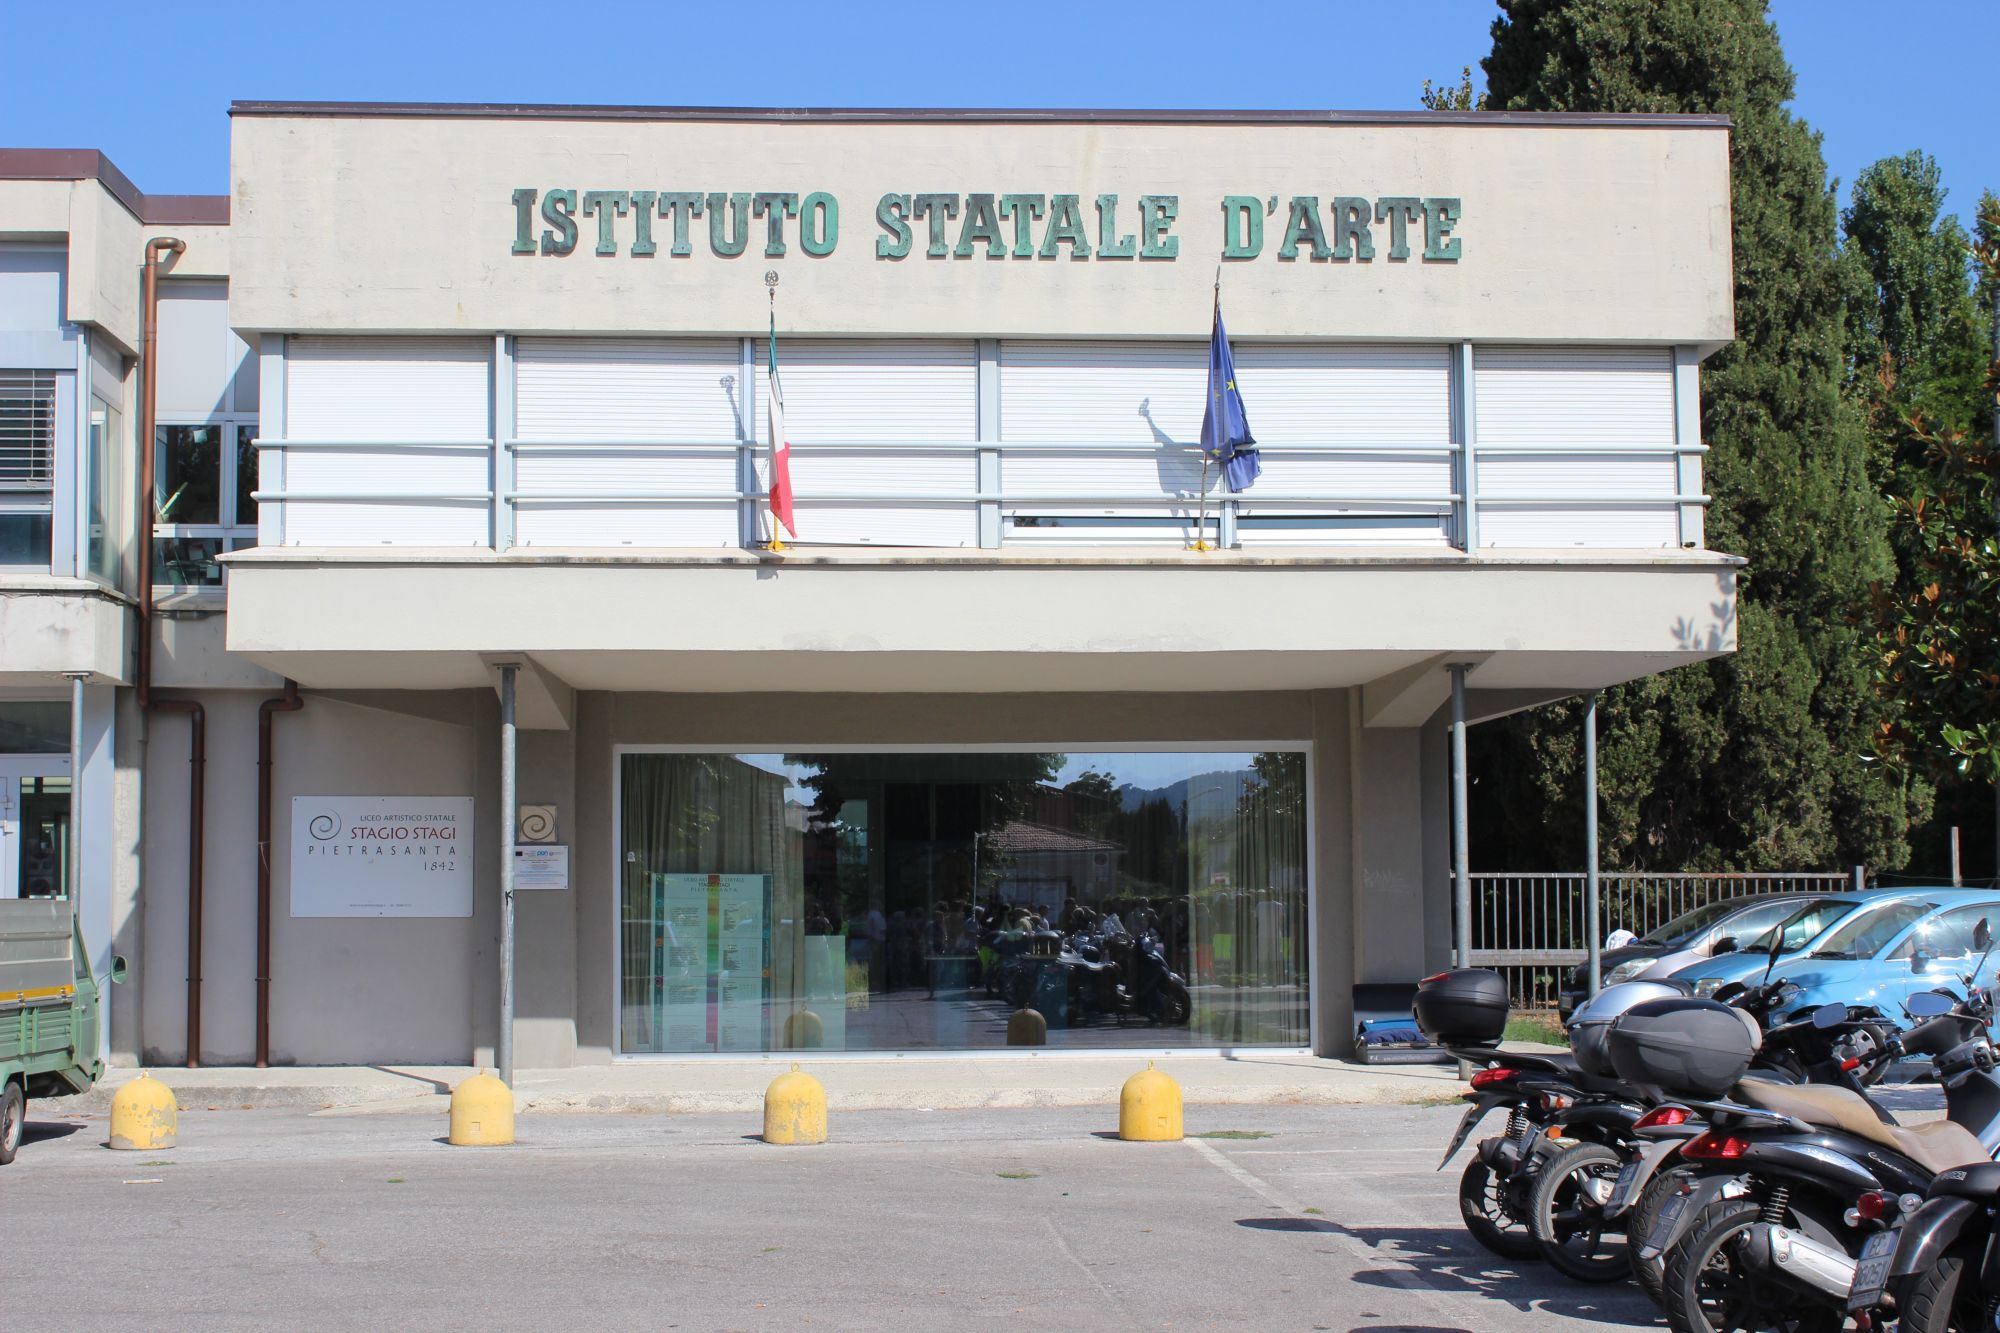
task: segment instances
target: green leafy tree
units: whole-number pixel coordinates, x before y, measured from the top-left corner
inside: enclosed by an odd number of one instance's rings
[[[1988,353],[1968,279],[1972,247],[1956,217],[1942,212],[1946,193],[1935,161],[1919,151],[1878,161],[1859,173],[1843,217],[1844,257],[1855,273],[1848,305],[1848,353],[1852,386],[1865,402],[1881,399],[1891,384],[1896,392],[1881,405],[1901,416],[1915,411],[1949,429],[1970,429],[1980,412]],[[1878,461],[1883,467],[1924,463],[1921,455],[1899,457],[1892,452]],[[1894,374],[1886,380],[1880,371],[1886,359]]]
[[[1900,727],[1883,735],[1885,754],[1912,753],[1936,770],[1983,785],[2000,783],[2000,452],[1989,430],[1971,434],[1913,409],[1899,418],[1885,408],[1880,419],[1897,455],[1921,460],[1900,472],[1894,502],[1894,525],[1909,560],[1897,587],[1876,589],[1884,693],[1904,706]],[[1989,294],[2000,280],[2000,201],[1989,192],[1983,199],[1977,228],[1981,292]],[[1982,395],[1990,406],[2000,393],[2000,359],[1989,363]],[[1884,374],[1883,403],[1895,403],[1901,398],[1893,374]]]
[[[1891,574],[1886,505],[1871,483],[1866,422],[1844,395],[1844,300],[1850,284],[1836,252],[1836,208],[1816,133],[1785,109],[1795,83],[1762,0],[1501,0],[1491,54],[1483,61],[1491,110],[1717,113],[1730,115],[1736,340],[1702,366],[1702,411],[1710,494],[1707,545],[1749,558],[1738,600],[1738,652],[1606,692],[1600,719],[1600,787],[1606,807],[1606,864],[1639,868],[1801,868],[1858,862],[1893,868],[1907,859],[1906,827],[1927,808],[1928,791],[1878,760],[1874,739],[1894,710],[1874,687],[1875,655],[1867,622],[1870,586]],[[1578,862],[1581,825],[1577,706],[1572,703],[1475,729],[1475,842],[1482,866],[1538,868]]]
[[[1486,109],[1487,99],[1486,94],[1476,94],[1473,88],[1470,65],[1462,68],[1461,78],[1456,84],[1436,85],[1426,78],[1419,99],[1427,109],[1435,111],[1465,111]]]

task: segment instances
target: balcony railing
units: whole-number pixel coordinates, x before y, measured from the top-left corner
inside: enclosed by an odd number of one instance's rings
[[[803,543],[955,548],[1119,542],[1176,549],[1203,535],[1219,545],[1436,548],[1535,547],[1675,548],[1698,545],[1704,495],[1683,491],[1684,461],[1705,451],[1701,445],[1618,444],[1479,447],[1458,442],[1283,444],[1263,448],[1264,475],[1251,490],[1232,496],[1214,468],[1204,478],[1198,449],[1146,441],[795,441],[791,469]],[[511,439],[400,440],[260,439],[260,541],[267,545],[680,548],[756,546],[769,535],[763,446],[740,438],[685,440]],[[1547,463],[1567,461],[1553,487]]]

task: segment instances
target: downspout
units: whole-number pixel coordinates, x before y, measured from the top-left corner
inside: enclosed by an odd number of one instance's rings
[[[187,1067],[199,1067],[200,1055],[203,918],[205,794],[205,709],[198,700],[154,698],[152,694],[153,545],[156,514],[155,438],[157,431],[157,278],[161,253],[177,255],[186,250],[182,240],[157,236],[146,243],[143,275],[142,408],[140,435],[140,499],[137,669],[135,673],[137,700],[142,712],[185,713],[190,721],[188,871]]]
[[[274,729],[273,718],[276,713],[300,711],[304,705],[295,680],[285,679],[283,695],[263,700],[259,709],[258,800],[257,852],[258,856],[257,907],[256,1045],[255,1064],[257,1068],[269,1067],[272,896],[271,861]]]

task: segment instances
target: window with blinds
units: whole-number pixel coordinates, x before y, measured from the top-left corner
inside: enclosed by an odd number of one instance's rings
[[[41,370],[0,370],[0,491],[46,491],[53,488],[56,427],[55,372]]]

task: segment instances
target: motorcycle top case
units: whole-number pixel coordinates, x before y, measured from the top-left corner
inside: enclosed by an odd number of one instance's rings
[[[1460,969],[1438,975],[1421,982],[1412,1007],[1420,1030],[1434,1042],[1444,1045],[1483,1045],[1497,1043],[1504,1032],[1509,1015],[1508,984],[1499,973],[1485,969]]]
[[[1616,1076],[1626,1082],[1660,1088],[1671,1095],[1700,1099],[1721,1098],[1742,1078],[1756,1052],[1757,1041],[1748,1024],[1728,1006],[1711,1001],[1685,998],[1649,1001],[1633,1007],[1611,1023],[1606,1042]]]

